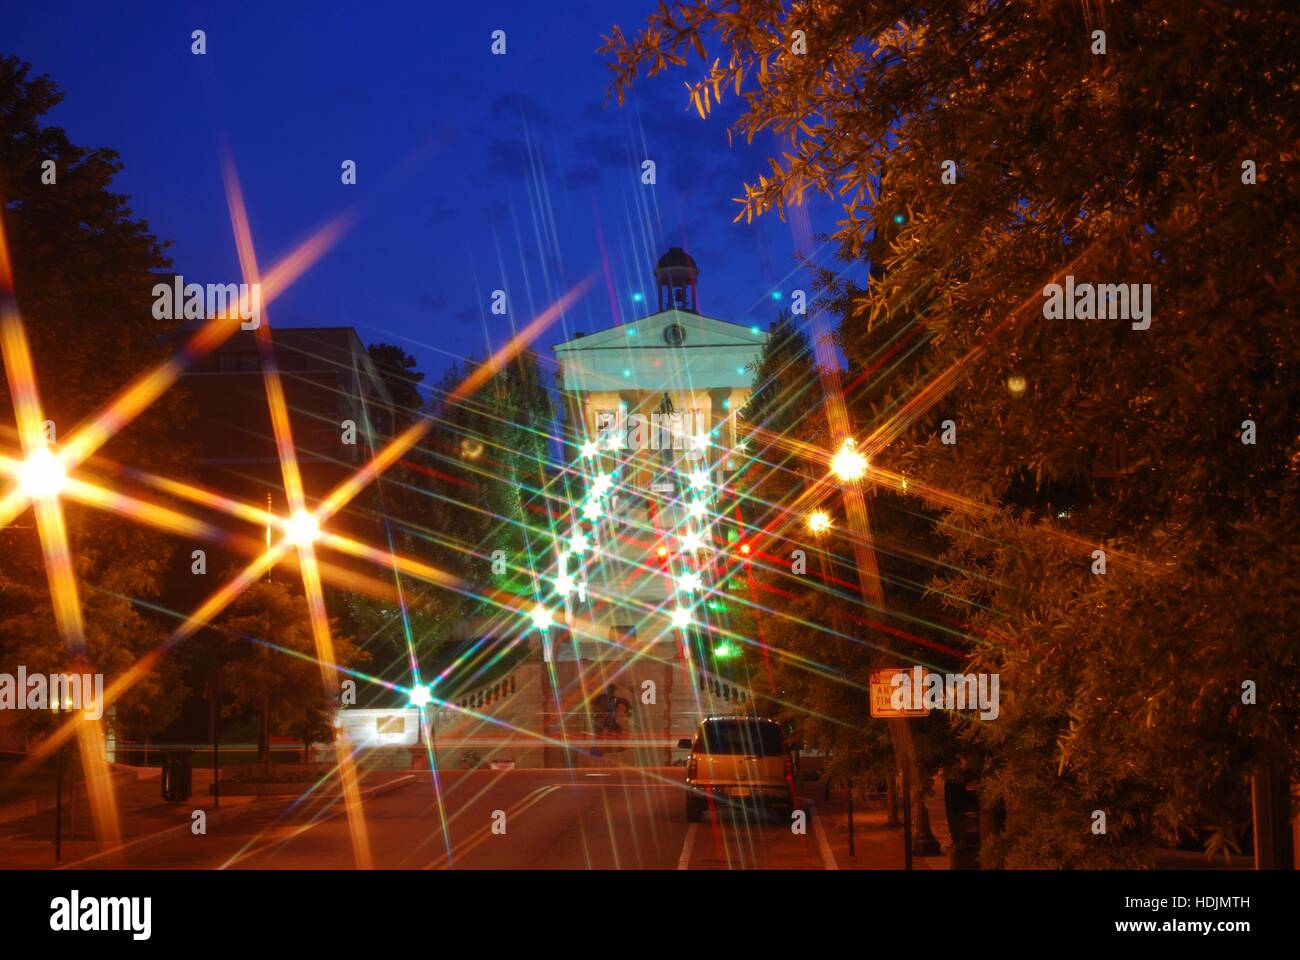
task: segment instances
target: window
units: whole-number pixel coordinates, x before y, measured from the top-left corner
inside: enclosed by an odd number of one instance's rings
[[[703,725],[694,748],[697,753],[720,755],[740,755],[779,756],[785,752],[784,737],[779,726],[774,723],[739,720],[711,720]]]

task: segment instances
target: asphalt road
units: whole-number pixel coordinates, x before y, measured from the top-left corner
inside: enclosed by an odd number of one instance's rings
[[[373,867],[388,869],[711,869],[750,868],[823,869],[835,863],[811,809],[806,833],[797,834],[788,823],[738,809],[688,826],[684,813],[683,770],[679,767],[651,769],[452,771],[441,774],[437,791],[429,773],[420,773],[414,783],[368,800],[364,806]],[[213,821],[205,835],[172,840],[130,855],[128,865],[134,868],[311,869],[350,868],[355,864],[348,820],[337,802],[315,801],[288,808],[278,803],[227,822]]]

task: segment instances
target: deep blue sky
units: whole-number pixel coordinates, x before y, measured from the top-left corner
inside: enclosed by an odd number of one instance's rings
[[[221,153],[229,148],[239,172],[261,262],[267,265],[329,219],[353,205],[361,216],[339,244],[268,311],[273,326],[353,325],[365,340],[398,342],[416,356],[432,381],[453,356],[483,355],[569,286],[591,273],[596,281],[582,300],[537,343],[540,347],[649,312],[634,291],[653,301],[652,262],[670,245],[684,246],[700,264],[701,312],[736,322],[766,324],[777,314],[772,292],[810,286],[795,260],[797,233],[807,239],[832,229],[837,210],[826,201],[813,205],[799,231],[771,216],[751,226],[731,223],[742,181],[766,170],[765,156],[781,149],[773,136],[729,148],[725,129],[736,104],[706,122],[687,110],[683,80],[698,78],[700,64],[641,83],[623,109],[605,99],[609,73],[595,51],[612,24],[639,29],[653,0],[365,3],[58,3],[9,0],[0,52],[18,54],[65,89],[66,99],[46,120],[64,127],[75,143],[119,150],[126,167],[115,183],[159,237],[171,240],[176,271],[198,283],[239,279],[221,176]],[[486,310],[491,289],[509,291],[512,317],[492,317]],[[640,163],[648,157],[658,164],[657,186],[640,185]],[[358,164],[358,185],[342,186],[339,165],[347,158]],[[508,54],[490,55],[490,34],[507,31]],[[191,31],[206,30],[207,55],[191,55]],[[802,240],[803,251],[828,264],[831,250]]]

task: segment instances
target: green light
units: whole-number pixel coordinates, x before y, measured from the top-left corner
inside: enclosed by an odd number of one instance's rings
[[[740,651],[738,647],[727,641],[724,641],[714,648],[713,653],[715,659],[732,659],[740,655]]]

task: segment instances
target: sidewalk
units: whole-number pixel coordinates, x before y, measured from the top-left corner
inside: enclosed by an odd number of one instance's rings
[[[842,786],[832,792],[829,800],[825,799],[821,783],[804,784],[801,794],[813,800],[838,868],[842,870],[904,870],[904,857],[901,800],[899,808],[899,826],[888,826],[884,797],[854,798],[854,856],[849,856],[849,842],[847,793]],[[941,798],[932,796],[927,805],[932,831],[939,843],[942,852],[936,856],[913,856],[913,870],[948,870],[947,851],[952,847]]]
[[[248,812],[254,807],[264,810],[296,801],[298,796],[248,797],[239,796],[221,797],[219,809],[210,794],[211,770],[193,769],[193,791],[190,800],[169,803],[160,798],[161,781],[159,768],[134,768],[142,777],[115,790],[122,843],[127,843],[180,827],[189,828],[193,811],[202,810],[207,814],[209,830],[216,823]],[[0,825],[0,869],[54,869],[107,851],[111,846],[93,839],[93,824],[87,799],[83,797],[74,805],[65,806],[61,858],[57,863],[54,857],[55,814],[52,809]],[[361,776],[362,789],[379,786],[408,775],[410,771],[372,771]]]

